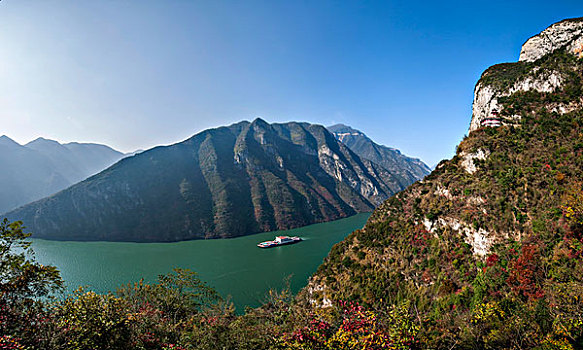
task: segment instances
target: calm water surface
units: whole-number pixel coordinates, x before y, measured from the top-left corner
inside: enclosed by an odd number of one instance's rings
[[[326,223],[312,225],[292,230],[263,233],[232,239],[200,240],[172,243],[69,242],[52,241],[33,239],[33,245],[37,260],[42,263],[57,266],[70,291],[84,285],[97,292],[113,291],[120,285],[138,281],[142,278],[149,282],[156,281],[157,275],[169,273],[175,267],[188,268],[196,272],[223,296],[231,295],[233,301],[239,310],[246,306],[259,306],[269,288],[281,289],[284,285],[284,279],[291,275],[290,284],[294,293],[305,285],[310,275],[314,273],[333,245],[355,230],[363,227],[370,214],[364,213],[348,218]],[[292,245],[265,249],[256,248],[256,244],[262,241],[273,239],[277,235],[301,236],[305,241]]]

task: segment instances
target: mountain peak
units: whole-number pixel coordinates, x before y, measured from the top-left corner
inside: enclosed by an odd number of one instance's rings
[[[2,135],[1,137],[0,135],[0,145],[9,146],[22,146],[7,136],[6,135]]]
[[[335,134],[338,133],[350,133],[364,135],[362,132],[347,125],[339,123],[331,126],[326,127],[329,131]]]
[[[583,18],[576,18],[557,22],[526,41],[521,50],[518,62],[498,64],[487,69],[482,75],[475,88],[471,122],[469,131],[473,132],[484,127],[509,125],[516,127],[524,116],[515,112],[513,107],[505,110],[503,102],[516,93],[533,93],[550,94],[562,90],[569,84],[579,84],[572,80],[574,71],[581,68],[575,67],[577,59],[583,59]],[[551,110],[560,114],[572,111],[580,106],[582,102],[574,101],[569,101],[565,103],[559,102],[552,106]]]
[[[256,117],[251,123],[252,126],[266,126],[270,124],[265,121],[265,120],[259,117]]]
[[[336,139],[344,144],[362,158],[367,159],[383,167],[389,171],[403,183],[412,183],[425,177],[431,171],[428,166],[418,159],[408,157],[404,155],[397,149],[377,144],[366,135],[360,131],[344,124],[336,124],[326,128],[332,133]]]
[[[533,62],[543,57],[560,49],[566,48],[568,52],[577,55],[581,58],[583,57],[583,18],[574,18],[561,21],[551,25],[540,33],[528,39],[522,47],[520,54],[519,61]]]
[[[25,145],[26,146],[37,144],[46,144],[57,145],[55,144],[62,145],[57,141],[53,140],[44,138],[43,137],[39,137],[34,140],[30,142]]]
[[[37,237],[86,240],[173,241],[186,239],[230,237],[252,233],[285,229],[344,217],[372,209],[413,181],[406,182],[376,163],[363,159],[340,144],[323,126],[296,122],[269,124],[259,117],[251,122],[243,122],[198,133],[185,142],[161,148],[119,162],[110,168],[51,197],[22,207],[6,215],[28,222]],[[42,206],[42,219],[31,219]],[[146,230],[142,220],[145,216],[149,217]],[[180,212],[180,219],[167,220]],[[59,223],[50,223],[56,217]],[[114,210],[104,210],[105,206]]]

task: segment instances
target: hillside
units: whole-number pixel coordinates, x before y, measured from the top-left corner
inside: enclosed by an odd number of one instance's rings
[[[485,71],[476,86],[470,133],[459,145],[455,156],[450,160],[441,162],[429,176],[388,200],[376,209],[363,229],[355,232],[334,247],[303,293],[314,305],[327,306],[339,300],[355,300],[378,311],[394,305],[405,307],[419,329],[423,348],[509,348],[570,349],[583,347],[583,36],[583,18],[558,22],[523,45],[519,62],[496,65]]]
[[[11,220],[23,220],[36,237],[73,240],[151,241],[173,241],[190,239],[232,237],[259,232],[296,227],[345,217],[360,212],[372,211],[378,204],[407,185],[384,168],[359,157],[338,141],[324,127],[305,123],[268,124],[259,118],[251,123],[243,122],[224,127],[204,131],[183,142],[165,147],[158,147],[127,158],[95,176],[53,196],[28,205],[8,214]]]
[[[20,145],[6,136],[0,136],[0,166],[3,170],[0,174],[0,214],[55,193],[96,173],[106,168],[123,157],[123,154],[104,145],[75,143],[61,144],[55,141],[39,138],[25,145]]]
[[[0,329],[0,345],[13,349],[56,349],[76,347],[95,349],[327,349],[502,349],[575,350],[583,347],[583,90],[583,18],[558,22],[524,43],[519,61],[494,66],[485,71],[476,85],[469,135],[461,141],[452,160],[442,161],[431,174],[385,201],[376,209],[363,229],[356,231],[335,247],[298,297],[286,290],[269,292],[262,307],[246,310],[244,315],[236,315],[230,302],[222,299],[192,271],[178,269],[149,284],[142,281],[120,287],[115,293],[101,294],[80,290],[73,295],[47,302],[45,297],[62,285],[56,268],[31,261],[26,254],[31,248],[20,223],[0,222],[0,235],[5,257]],[[146,158],[135,156],[84,182],[98,189],[114,188],[113,176],[127,161],[147,164],[134,172],[144,175],[157,171],[146,159],[162,168],[177,165],[180,158],[157,157],[156,151],[168,155],[181,149],[192,158],[202,153],[206,160],[193,162],[207,178],[224,179],[223,171],[231,159],[240,176],[258,177],[276,173],[274,169],[308,169],[307,176],[316,179],[315,162],[332,178],[346,178],[358,158],[321,127],[295,123],[270,125],[258,120],[206,131],[178,145],[145,152]],[[94,190],[89,196],[75,196],[74,207],[60,208],[63,212],[87,206],[94,199],[108,201],[104,194]],[[49,204],[35,207],[40,218]],[[216,147],[211,141],[220,139],[225,148]],[[128,183],[119,184],[128,193],[133,193]],[[302,153],[311,154],[310,163]],[[158,203],[162,211],[167,202]]]
[[[362,158],[367,159],[382,166],[398,178],[400,182],[406,186],[418,180],[422,179],[432,171],[425,163],[418,159],[408,157],[402,154],[399,150],[381,145],[376,144],[370,138],[360,131],[342,124],[337,124],[326,128],[340,141]]]

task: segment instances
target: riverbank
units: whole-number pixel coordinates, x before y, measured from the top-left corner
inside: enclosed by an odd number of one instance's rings
[[[147,282],[154,282],[158,275],[170,273],[173,268],[187,268],[197,272],[201,278],[225,297],[229,295],[239,311],[243,310],[245,306],[258,307],[269,289],[282,289],[285,285],[284,280],[289,277],[290,288],[294,293],[303,287],[333,246],[353,231],[363,227],[371,213],[363,213],[347,218],[285,231],[276,231],[229,239],[187,241],[172,243],[75,242],[33,239],[33,248],[39,262],[56,266],[60,271],[69,292],[82,285],[91,290],[102,293],[114,290],[122,284],[137,282],[142,278]],[[295,245],[278,247],[266,250],[257,248],[256,243],[271,239],[278,235],[301,236],[303,241]]]

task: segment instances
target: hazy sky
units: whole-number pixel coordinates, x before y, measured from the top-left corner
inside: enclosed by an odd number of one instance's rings
[[[432,165],[444,158],[449,158],[469,126],[474,86],[482,71],[492,64],[517,60],[522,42],[554,22],[569,17],[583,16],[583,1],[310,1],[290,0],[284,1],[90,0],[1,0],[0,5],[0,131],[22,144],[40,136],[65,142],[76,141],[104,143],[125,152],[180,141],[204,129],[259,116],[272,123],[296,120],[322,124],[345,123],[363,131],[379,143],[395,147]]]

